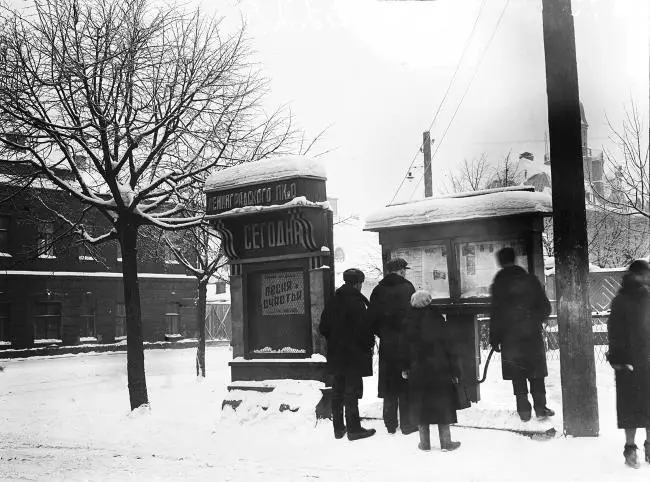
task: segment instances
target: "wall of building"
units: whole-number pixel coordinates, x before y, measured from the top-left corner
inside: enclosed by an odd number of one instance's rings
[[[80,238],[69,234],[68,227],[55,215],[54,210],[71,219],[76,219],[83,207],[67,194],[53,189],[32,189],[21,192],[0,183],[0,198],[10,199],[0,205],[0,215],[8,219],[8,240],[0,256],[0,303],[2,310],[0,337],[3,347],[22,348],[33,346],[35,338],[43,339],[43,331],[48,333],[47,339],[59,339],[65,344],[77,344],[80,337],[94,337],[99,342],[113,342],[121,333],[119,321],[125,310],[117,308],[123,301],[122,265],[117,243],[113,241],[92,248],[90,253],[83,250]],[[197,294],[197,280],[186,274],[183,266],[165,259],[163,244],[142,237],[139,243],[138,257],[143,333],[145,341],[163,341],[166,334],[180,334],[186,336],[196,336],[195,301]],[[49,222],[53,227],[52,244],[47,254],[38,249],[40,226]],[[88,212],[86,219],[89,225],[98,227],[98,235],[106,229],[106,220],[97,213]],[[46,319],[58,324],[58,328],[45,329]],[[93,325],[93,329],[86,329],[86,325]]]

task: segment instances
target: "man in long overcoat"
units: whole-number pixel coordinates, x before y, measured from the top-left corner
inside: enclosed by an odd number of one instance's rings
[[[625,430],[626,441],[624,452],[626,464],[635,468],[639,465],[637,460],[635,438],[637,428],[646,428],[645,460],[650,463],[650,295],[649,291],[650,281],[650,268],[645,260],[637,260],[632,263],[623,278],[622,286],[612,303],[610,316],[608,320],[608,332],[609,344],[608,361],[616,371],[616,394],[618,427]]]
[[[334,296],[327,304],[321,316],[319,331],[327,339],[327,367],[332,380],[332,412],[335,437],[340,440],[347,432],[348,440],[356,440],[373,436],[376,430],[361,428],[358,401],[363,395],[363,377],[372,375],[372,356],[374,345],[374,336],[366,313],[369,302],[360,290],[365,279],[363,272],[355,268],[346,270],[343,274],[344,285],[337,289]]]
[[[402,258],[396,258],[389,261],[386,265],[387,274],[373,291],[370,298],[370,315],[374,332],[380,339],[379,352],[378,396],[383,399],[383,415],[384,423],[389,433],[395,433],[399,424],[403,434],[408,434],[417,430],[417,426],[410,423],[408,396],[408,383],[402,377],[399,355],[399,341],[403,328],[404,321],[410,309],[410,301],[415,289],[411,282],[404,278],[409,264]]]
[[[497,253],[498,264],[503,268],[495,276],[491,289],[490,344],[495,351],[501,351],[503,379],[512,381],[518,414],[524,422],[531,419],[531,405],[528,399],[528,382],[533,400],[533,405],[538,418],[553,416],[554,412],[546,406],[545,378],[548,374],[543,336],[543,323],[551,311],[550,303],[540,282],[536,277],[515,264],[515,251],[508,246]]]

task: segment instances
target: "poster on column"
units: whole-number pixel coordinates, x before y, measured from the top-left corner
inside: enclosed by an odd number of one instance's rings
[[[285,272],[267,273],[262,274],[262,296],[261,303],[263,316],[286,315],[300,315],[305,313],[304,280],[304,276],[302,271],[283,271]]]

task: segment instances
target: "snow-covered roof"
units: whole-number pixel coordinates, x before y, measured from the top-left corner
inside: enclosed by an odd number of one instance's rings
[[[492,218],[531,213],[539,213],[548,215],[552,213],[551,197],[545,193],[534,192],[531,187],[513,187],[454,194],[435,198],[431,198],[403,204],[390,205],[374,212],[367,218],[364,230],[375,230],[405,226],[426,225],[466,220]]]
[[[278,181],[294,177],[311,178],[325,180],[327,179],[325,168],[319,161],[303,156],[285,156],[246,163],[220,170],[208,177],[204,188],[206,192],[240,187],[249,185]]]

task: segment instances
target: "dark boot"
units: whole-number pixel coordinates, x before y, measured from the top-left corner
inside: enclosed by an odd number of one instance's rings
[[[644,443],[645,455],[645,461],[648,463],[650,463],[650,441],[648,440],[647,439]]]
[[[517,411],[521,420],[525,422],[530,421],[532,413],[531,409],[531,405],[528,399],[527,393],[520,395],[516,395],[516,403]]]
[[[427,451],[431,450],[430,437],[430,427],[427,423],[427,425],[419,425],[418,428],[420,441],[417,447],[421,450]]]
[[[361,427],[358,406],[358,402],[357,398],[352,400],[346,400],[345,405],[345,416],[347,428],[347,434],[348,440],[352,441],[366,438],[375,434],[375,429],[365,429]]]
[[[632,468],[638,469],[640,466],[637,455],[637,451],[638,447],[634,444],[626,444],[624,448],[623,454],[625,458],[625,464]]]
[[[346,428],[344,422],[344,407],[343,400],[337,399],[332,399],[332,416],[335,438],[338,439],[342,438],[346,432]]]
[[[546,406],[546,393],[532,393],[535,413],[537,418],[544,418],[554,416],[555,412]]]
[[[451,440],[451,436],[450,427],[448,424],[439,424],[438,427],[439,434],[440,444],[442,451],[452,451],[460,448],[461,442]]]

